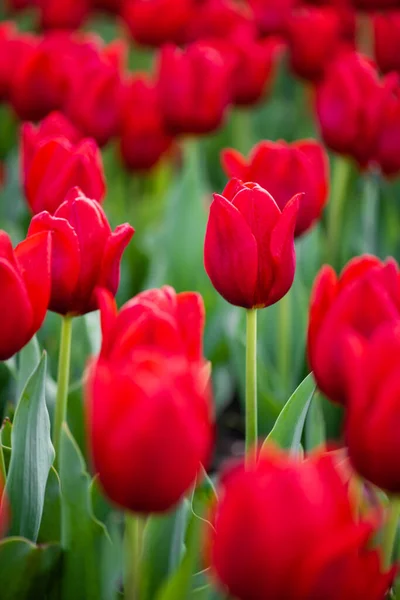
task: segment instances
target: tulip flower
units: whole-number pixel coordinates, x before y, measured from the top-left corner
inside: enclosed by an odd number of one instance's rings
[[[385,88],[387,92],[385,106],[373,161],[378,165],[382,173],[388,177],[395,176],[400,172],[400,80],[398,74],[391,74],[386,77],[385,84]]]
[[[339,278],[330,266],[324,266],[316,278],[311,297],[308,332],[308,358],[317,383],[322,392],[332,401],[348,405],[349,394],[347,376],[348,371],[345,350],[346,337],[351,333],[361,341],[370,339],[380,328],[388,323],[396,324],[400,318],[400,306],[399,267],[392,258],[383,263],[373,256],[366,255],[349,261]]]
[[[348,362],[348,371],[349,401],[346,413],[345,434],[350,459],[355,469],[364,477],[380,488],[395,494],[400,493],[400,475],[396,458],[400,450],[400,443],[397,426],[398,402],[400,391],[399,365],[400,361],[400,318],[395,325],[391,323],[381,327],[367,340],[350,332],[346,339],[347,345],[345,355]]]
[[[379,14],[373,17],[374,33],[374,52],[376,61],[379,68],[383,73],[388,73],[392,71],[396,71],[400,72],[400,10],[398,11],[392,11],[386,14]]]
[[[133,38],[137,43],[150,46],[158,46],[168,42],[174,42],[178,43],[181,39],[185,28],[188,23],[194,9],[195,0],[125,0],[122,10],[122,17],[126,24]]]
[[[158,87],[144,75],[137,75],[127,84],[121,109],[120,150],[123,162],[128,169],[136,170],[152,168],[171,147],[173,139],[167,132],[165,128],[160,102]]]
[[[88,0],[59,0],[35,0],[35,4],[39,10],[40,25],[42,29],[75,29],[80,27],[89,15],[90,9],[90,1]]]
[[[0,286],[2,291],[1,295],[0,354],[0,360],[7,360],[24,347],[39,329],[45,317],[49,302],[51,277],[50,273],[51,243],[51,235],[47,232],[41,232],[31,236],[17,245],[14,251],[9,237],[4,231],[0,231]]]
[[[358,10],[371,11],[379,11],[389,9],[396,9],[400,8],[400,0],[350,0],[350,2],[354,8]]]
[[[100,151],[93,139],[83,139],[75,145],[65,137],[59,136],[41,139],[40,132],[37,145],[33,148],[32,128],[28,127],[23,130],[21,152],[22,159],[25,195],[32,213],[36,214],[45,210],[53,214],[63,202],[68,191],[75,185],[79,186],[84,193],[100,202],[104,199],[106,189]]]
[[[368,600],[383,600],[394,578],[395,567],[383,572],[378,551],[370,547],[378,524],[372,519],[356,520],[348,493],[348,488],[333,454],[313,454],[305,462],[269,447],[263,450],[255,467],[246,471],[241,465],[226,473],[222,480],[219,501],[214,510],[210,532],[209,550],[213,572],[220,585],[238,600],[309,600],[313,599],[350,600],[361,598]]]
[[[252,37],[255,38],[256,30],[256,25],[250,8],[243,3],[238,3],[234,0],[202,0],[192,12],[191,18],[184,32],[184,37],[186,41],[190,42],[198,40],[226,40],[232,36],[242,32],[252,33]]]
[[[27,57],[30,56],[38,44],[38,40],[31,34],[23,33],[18,33],[14,25],[10,23],[3,23],[0,27],[0,100],[9,100],[15,75],[19,70],[20,64],[23,64]]]
[[[52,234],[51,271],[52,285],[49,309],[62,315],[75,315],[84,314],[98,308],[94,289],[98,286],[106,287],[114,296],[119,284],[120,262],[124,250],[135,232],[129,224],[119,225],[113,234],[104,212],[97,202],[86,197],[79,188],[74,188],[68,194],[65,200],[57,209],[53,216],[46,211],[38,214],[32,219],[28,233],[28,237],[41,232],[48,232]]]
[[[87,419],[89,440],[94,469],[107,496],[119,506],[137,513],[163,512],[172,508],[192,486],[201,469],[201,465],[207,466],[212,448],[213,432],[210,390],[202,356],[202,335],[204,323],[204,310],[201,297],[194,293],[176,294],[172,288],[167,287],[160,290],[150,290],[131,300],[118,313],[110,295],[102,290],[98,292],[102,318],[103,344],[99,359],[91,365],[87,387]],[[123,459],[130,456],[128,470]]]
[[[166,125],[171,134],[187,133],[196,134],[208,133],[218,128],[222,122],[230,97],[230,87],[231,67],[227,65],[222,56],[216,49],[204,43],[194,43],[183,51],[176,47],[170,46],[164,46],[160,53],[159,70],[159,85],[161,104]]]
[[[256,22],[261,34],[266,36],[271,35],[283,35],[286,30],[287,23],[298,0],[249,0],[249,3],[254,12]]]
[[[95,9],[105,11],[109,13],[118,15],[121,13],[125,0],[92,0],[92,3]]]
[[[299,196],[294,196],[286,205],[282,212],[272,196],[264,189],[254,183],[246,183],[233,179],[227,185],[222,195],[214,194],[214,200],[211,205],[204,245],[204,261],[206,271],[216,290],[230,303],[248,309],[265,307],[274,304],[287,293],[293,282],[295,270],[294,232],[299,204]]]
[[[327,155],[322,145],[313,140],[303,140],[291,144],[281,141],[275,142],[263,141],[259,143],[252,149],[248,159],[232,148],[222,151],[221,158],[222,165],[227,176],[237,178],[243,181],[253,181],[265,189],[272,195],[281,211],[295,194],[301,192],[305,194],[300,199],[295,232],[296,237],[310,229],[319,218],[328,199],[329,185],[329,163]]]

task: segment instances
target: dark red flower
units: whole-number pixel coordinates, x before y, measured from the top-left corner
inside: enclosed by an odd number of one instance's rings
[[[35,5],[39,8],[40,24],[41,28],[46,29],[75,29],[81,26],[90,13],[90,0],[35,0]]]
[[[49,304],[51,279],[50,275],[51,235],[47,232],[43,232],[33,235],[22,242],[13,250],[10,239],[6,232],[0,230],[0,285],[2,290],[0,304],[1,315],[0,334],[0,360],[7,360],[24,347],[39,329],[44,319]]]
[[[355,517],[349,497],[347,484],[343,480],[333,454],[314,454],[305,462],[267,447],[262,453],[256,466],[247,472],[242,465],[225,474],[219,493],[219,501],[215,508],[210,531],[210,552],[213,572],[220,583],[231,595],[239,600],[353,600],[360,597],[369,600],[383,600],[394,578],[395,568],[383,572],[378,551],[371,549],[371,542],[378,525],[372,518],[359,521]]]
[[[93,7],[100,10],[119,15],[120,14],[125,3],[125,0],[92,0]]]
[[[184,32],[185,40],[190,41],[214,39],[224,40],[244,30],[247,31],[250,27],[254,39],[256,32],[256,26],[252,12],[246,4],[238,3],[234,0],[205,0],[192,10],[192,16]]]
[[[324,266],[315,281],[311,299],[308,332],[308,358],[319,388],[330,400],[344,404],[348,404],[347,360],[345,356],[346,337],[350,333],[363,341],[369,340],[380,328],[388,323],[397,323],[400,318],[400,277],[398,265],[392,258],[383,263],[374,257],[366,255],[349,261],[339,278],[330,266]]]
[[[297,0],[249,0],[249,3],[254,12],[257,25],[262,35],[283,35],[286,30],[288,20],[291,16],[293,10],[297,3]]]
[[[158,86],[145,75],[136,75],[130,80],[125,89],[120,118],[121,122],[120,131],[120,151],[124,164],[128,169],[137,170],[152,168],[171,147],[173,139],[166,130],[161,107]]]
[[[253,181],[268,191],[282,210],[294,195],[300,192],[304,194],[300,200],[295,233],[296,237],[309,229],[320,216],[328,198],[329,172],[329,162],[324,147],[314,140],[304,140],[291,144],[281,141],[275,142],[263,141],[255,146],[247,159],[237,151],[233,149],[227,149],[222,152],[221,159],[224,170],[228,177],[235,177],[244,181]]]
[[[120,225],[113,233],[105,215],[98,202],[87,198],[77,187],[70,191],[65,200],[58,208],[53,216],[46,212],[39,213],[32,219],[27,236],[32,236],[40,232],[50,232],[52,236],[51,264],[52,268],[52,285],[49,309],[60,314],[84,314],[98,308],[94,289],[99,286],[107,288],[114,296],[118,289],[122,254],[134,233],[133,228],[128,224]]]
[[[375,15],[373,19],[374,33],[374,44],[375,58],[380,70],[384,73],[392,71],[396,71],[400,72],[400,10],[398,11],[392,11],[386,14],[381,14]]]
[[[400,8],[400,0],[350,0],[350,2],[356,10],[375,11],[379,11],[389,9],[395,9]]]
[[[13,23],[3,23],[0,27],[0,101],[9,100],[13,80],[19,69],[20,64],[24,62],[25,57],[30,55],[38,44],[37,38],[31,34],[17,32]]]
[[[171,46],[164,46],[160,53],[159,72],[159,86],[162,109],[167,128],[172,134],[185,133],[199,134],[208,133],[218,128],[223,120],[230,96],[231,65],[227,65],[222,56],[216,49],[204,43],[194,43],[184,50]]]
[[[222,195],[214,194],[214,200],[211,205],[204,246],[204,256],[205,268],[213,285],[223,298],[232,304],[246,308],[261,308],[274,304],[286,294],[292,285],[295,271],[294,231],[299,203],[298,196],[293,197],[281,212],[272,196],[264,189],[254,183],[244,183],[234,179],[229,182]]]
[[[378,137],[376,151],[372,162],[376,162],[379,166],[382,173],[388,176],[396,176],[400,171],[400,80],[398,74],[391,74],[386,77],[385,82],[385,86],[387,91],[385,105],[380,129]]]

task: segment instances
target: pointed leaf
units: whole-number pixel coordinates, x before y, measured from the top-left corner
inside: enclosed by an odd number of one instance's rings
[[[324,416],[321,402],[322,400],[320,393],[316,392],[313,397],[307,416],[305,432],[306,446],[307,452],[315,448],[323,446],[326,441],[326,436]]]
[[[12,450],[6,486],[6,492],[12,507],[12,515],[11,534],[24,536],[32,541],[36,541],[40,526],[42,516],[47,479],[54,457],[54,449],[51,442],[50,431],[50,422],[45,399],[46,357],[45,352],[38,366],[28,380],[16,409],[12,431]]]
[[[18,401],[28,380],[39,364],[41,357],[40,348],[36,336],[34,336],[28,344],[19,352],[18,357],[17,385],[16,390],[16,398]]]
[[[61,538],[61,497],[60,480],[56,471],[53,466],[50,470],[45,492],[45,496],[42,519],[38,537],[38,542],[40,544],[53,542],[60,542]]]

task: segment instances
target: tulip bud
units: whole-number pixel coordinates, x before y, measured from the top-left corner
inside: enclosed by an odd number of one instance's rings
[[[91,365],[87,389],[88,404],[87,419],[91,453],[95,470],[106,494],[114,503],[134,512],[146,513],[167,511],[175,505],[194,483],[202,465],[206,466],[210,458],[213,438],[211,399],[202,351],[202,339],[204,324],[204,308],[200,295],[192,293],[176,294],[172,288],[166,287],[159,290],[149,290],[132,299],[118,313],[114,302],[108,293],[102,290],[98,292],[102,320],[103,342],[100,358]],[[129,469],[126,469],[125,457],[130,456]]]
[[[67,193],[75,185],[79,185],[83,192],[100,203],[104,198],[106,189],[100,151],[93,139],[85,139],[74,145],[65,137],[39,138],[36,147],[32,148],[32,128],[23,130],[21,152],[23,169],[24,187],[26,198],[32,212],[36,214],[45,210],[53,214],[64,200]]]
[[[272,196],[265,190],[253,182],[245,184],[234,179],[229,182],[222,195],[214,194],[214,200],[211,205],[204,245],[204,261],[206,271],[213,285],[223,298],[232,304],[246,308],[261,308],[274,304],[286,294],[293,283],[295,267],[294,231],[298,209],[299,196],[293,197],[281,212]]]
[[[86,197],[78,188],[74,188],[68,194],[65,200],[57,209],[53,217],[47,212],[38,213],[32,220],[29,228],[28,237],[43,231],[52,233],[51,271],[52,285],[49,309],[63,315],[74,315],[83,314],[97,309],[97,301],[94,291],[97,286],[106,287],[114,296],[118,290],[122,253],[135,232],[129,224],[119,225],[113,234],[104,212],[97,202]]]
[[[256,466],[247,472],[241,465],[223,476],[218,502],[214,510],[209,544],[212,568],[216,578],[229,594],[239,600],[309,600],[313,599],[348,600],[359,598],[371,600],[383,600],[394,579],[396,568],[384,572],[381,566],[379,552],[370,548],[378,523],[372,519],[356,520],[350,501],[347,487],[334,454],[312,454],[307,461],[302,461],[271,448],[267,448],[262,453]]]
[[[313,140],[304,140],[289,144],[283,141],[274,142],[264,141],[257,144],[252,150],[248,159],[232,148],[222,151],[221,158],[222,165],[227,176],[237,178],[243,181],[253,181],[271,193],[281,211],[295,194],[301,192],[305,194],[300,198],[295,233],[296,237],[310,229],[320,217],[323,209],[328,199],[329,185],[329,162],[328,157],[322,145]]]
[[[173,138],[166,132],[161,109],[158,87],[144,75],[139,75],[132,78],[125,90],[124,99],[121,110],[120,150],[125,166],[129,169],[135,170],[152,168],[171,147]]]
[[[346,339],[347,345],[345,355],[348,366],[349,401],[346,413],[345,435],[350,459],[355,469],[376,486],[396,495],[400,492],[400,475],[397,458],[400,450],[400,442],[397,425],[398,405],[400,390],[399,366],[400,362],[400,319],[397,322],[383,325],[367,340],[350,332]]]
[[[24,347],[39,329],[46,315],[50,296],[50,271],[51,237],[48,232],[43,232],[33,235],[22,242],[13,250],[10,238],[4,231],[0,231],[0,283],[1,291],[0,310],[2,316],[0,326],[0,360],[7,360]]]
[[[398,322],[400,315],[399,290],[399,267],[392,258],[383,263],[374,257],[366,255],[349,261],[339,278],[330,266],[323,267],[315,281],[311,297],[308,332],[308,359],[318,385],[322,392],[332,401],[347,405],[348,401],[347,363],[344,347],[347,335],[351,333],[361,339],[369,340],[383,324]]]
[[[381,72],[386,73],[393,71],[400,71],[400,11],[393,11],[387,14],[379,14],[373,17],[374,33],[374,50],[376,61]]]
[[[171,134],[187,133],[198,134],[208,133],[218,128],[222,122],[230,97],[230,87],[231,69],[225,62],[221,54],[209,45],[202,43],[194,43],[184,51],[172,46],[164,46],[160,52],[159,73],[159,84],[161,104],[166,125]]]

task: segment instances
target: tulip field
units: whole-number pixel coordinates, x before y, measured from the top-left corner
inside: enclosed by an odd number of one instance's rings
[[[400,53],[400,0],[0,0],[0,600],[400,600]]]

